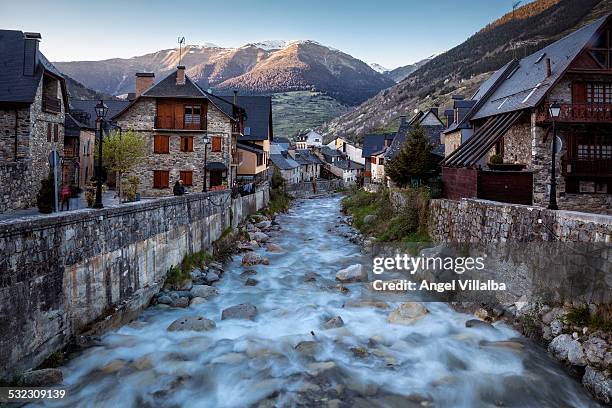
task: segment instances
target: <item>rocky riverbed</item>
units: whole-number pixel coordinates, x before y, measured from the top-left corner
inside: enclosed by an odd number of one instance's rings
[[[424,302],[398,294],[372,292],[367,277],[371,262],[356,243],[359,239],[339,217],[339,196],[293,202],[290,212],[277,217],[278,228],[272,225],[251,226],[249,250],[223,265],[209,265],[207,270],[193,271],[190,286],[160,294],[153,305],[137,321],[105,335],[62,368],[67,399],[44,403],[49,406],[112,407],[120,406],[259,407],[290,406],[345,407],[440,407],[509,406],[592,407],[598,406],[576,380],[569,377],[558,362],[502,321],[490,325],[469,314],[459,313],[444,303]]]

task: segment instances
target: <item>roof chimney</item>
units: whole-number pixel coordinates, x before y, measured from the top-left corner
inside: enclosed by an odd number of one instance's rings
[[[551,68],[551,62],[550,58],[546,58],[546,78],[548,78],[550,77],[552,73]]]
[[[135,82],[135,98],[139,97],[142,93],[152,86],[154,82],[154,73],[140,72],[135,74],[136,77]]]
[[[23,74],[27,76],[31,76],[35,75],[38,65],[39,60],[38,56],[39,42],[42,36],[38,33],[30,32],[24,32],[24,57]]]
[[[233,104],[236,105],[237,105],[237,98],[238,92],[239,91],[235,90],[233,92]]]
[[[177,68],[176,84],[179,85],[185,85],[186,81],[185,76],[185,66],[181,65],[180,64]]]
[[[430,112],[431,112],[437,117],[438,117],[439,109],[438,105],[434,106],[430,108]]]
[[[405,126],[406,124],[406,117],[405,115],[401,115],[400,118],[400,127]]]
[[[464,100],[464,95],[456,94],[454,95],[452,95],[452,100]]]

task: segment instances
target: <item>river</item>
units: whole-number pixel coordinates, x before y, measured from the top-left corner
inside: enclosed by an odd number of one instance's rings
[[[239,255],[225,266],[225,273],[217,285],[220,295],[205,303],[183,309],[156,306],[148,308],[137,321],[103,336],[99,345],[86,350],[62,367],[68,397],[62,401],[46,402],[46,406],[113,407],[147,406],[184,407],[310,406],[349,407],[599,407],[578,382],[567,375],[561,366],[542,349],[523,338],[510,327],[498,322],[492,327],[465,328],[465,322],[475,317],[456,312],[444,303],[424,303],[430,313],[411,326],[391,325],[386,316],[406,297],[385,297],[391,308],[343,307],[344,303],[372,297],[371,292],[361,284],[348,284],[349,292],[344,294],[335,287],[334,276],[338,270],[352,264],[369,262],[356,246],[335,232],[339,211],[339,197],[295,201],[289,212],[276,217],[283,229],[271,234],[271,240],[285,250],[280,253],[266,253],[271,265],[255,265],[257,286],[246,286]],[[170,332],[166,329],[176,318],[194,315],[202,316],[216,321],[216,329],[204,332]],[[221,310],[240,303],[253,303],[259,311],[256,320],[221,320]],[[345,327],[322,330],[321,323],[334,316],[341,316]],[[304,275],[315,271],[321,277],[305,283]]]

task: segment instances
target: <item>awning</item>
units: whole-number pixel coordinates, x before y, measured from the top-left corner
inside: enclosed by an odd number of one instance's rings
[[[227,170],[227,168],[224,163],[218,162],[208,162],[206,166],[207,170]]]
[[[477,165],[483,156],[484,157],[495,145],[523,114],[523,111],[516,111],[495,116],[488,119],[485,123],[478,131],[456,150],[440,163],[442,166],[451,167],[472,167]]]

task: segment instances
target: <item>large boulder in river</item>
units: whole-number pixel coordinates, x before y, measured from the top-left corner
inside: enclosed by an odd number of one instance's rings
[[[272,222],[268,220],[264,220],[255,224],[256,227],[262,230],[264,230],[268,229],[272,226]]]
[[[190,292],[191,292],[192,297],[200,297],[206,299],[213,297],[218,295],[219,293],[218,289],[214,287],[206,285],[194,285]]]
[[[250,253],[245,254],[242,259],[242,264],[245,265],[249,265],[262,264],[267,265],[269,264],[269,260],[265,257],[259,254],[254,252],[250,252]]]
[[[583,385],[598,399],[606,404],[612,404],[612,378],[604,372],[596,370],[589,366],[587,366],[582,381]]]
[[[199,316],[190,316],[188,317],[183,317],[176,320],[168,327],[168,331],[208,331],[214,329],[216,326],[215,322],[209,319]]]
[[[262,232],[256,231],[258,232],[249,232],[249,239],[258,242],[266,242],[269,238],[270,237],[266,234]]]
[[[571,335],[567,334],[561,334],[553,339],[549,345],[548,350],[558,359],[562,361],[566,361],[573,365],[584,366],[586,365],[586,361],[584,357],[582,346],[579,341],[573,339]]]
[[[323,323],[321,327],[324,330],[326,330],[334,328],[338,328],[344,326],[344,324],[343,320],[340,316],[336,316],[332,318]]]
[[[273,243],[268,243],[266,246],[267,251],[270,252],[283,252],[283,249],[279,246]]]
[[[368,278],[368,274],[363,265],[359,264],[355,264],[348,267],[337,272],[336,276],[336,280],[344,283],[351,282],[367,282]]]
[[[257,313],[257,309],[254,305],[250,304],[237,304],[239,305],[232,306],[223,310],[221,317],[222,320],[233,319],[240,319],[255,320]]]
[[[410,325],[414,323],[418,320],[424,317],[428,312],[426,308],[421,304],[417,302],[406,302],[408,303],[403,303],[396,309],[389,314],[388,318],[388,322],[393,324],[406,325]]]

